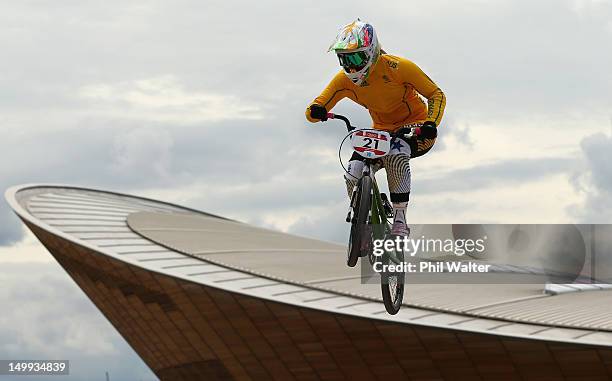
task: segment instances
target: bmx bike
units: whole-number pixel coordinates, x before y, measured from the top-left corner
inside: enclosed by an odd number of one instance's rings
[[[405,128],[393,133],[372,129],[358,129],[350,124],[349,119],[344,116],[328,112],[327,119],[338,119],[344,121],[348,130],[348,134],[340,144],[339,155],[343,144],[349,136],[353,150],[363,157],[364,166],[360,177],[356,178],[357,182],[352,191],[348,213],[345,220],[351,224],[347,254],[347,263],[348,267],[354,267],[360,257],[368,257],[370,264],[376,268],[382,269],[380,282],[383,300],[386,311],[393,315],[399,312],[403,300],[405,275],[404,271],[389,271],[404,262],[404,252],[400,250],[385,250],[382,255],[374,255],[374,241],[390,238],[391,226],[389,219],[393,217],[392,207],[385,193],[381,193],[376,181],[375,172],[380,166],[380,159],[388,154],[393,140],[399,138],[407,140],[414,138],[419,131],[415,128]],[[340,158],[341,164],[348,176],[352,176],[344,167]]]

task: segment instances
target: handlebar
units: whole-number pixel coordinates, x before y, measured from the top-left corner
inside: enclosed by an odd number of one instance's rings
[[[409,128],[400,128],[397,132],[389,133],[394,137],[402,137],[410,139],[416,136],[420,135],[420,127],[413,127]],[[327,113],[327,119],[338,119],[344,121],[345,124],[349,133],[355,130],[357,127],[352,126],[348,118],[342,115],[338,114],[331,113]]]
[[[357,128],[353,126],[352,126],[348,118],[342,115],[338,114],[331,113],[327,113],[327,118],[330,119],[338,119],[344,121],[344,122],[346,125],[348,132],[351,132]]]

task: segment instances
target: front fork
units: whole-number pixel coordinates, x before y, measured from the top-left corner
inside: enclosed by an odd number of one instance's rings
[[[372,202],[368,219],[368,223],[373,225],[374,233],[374,238],[378,239],[382,239],[389,230],[387,219],[389,212],[388,201],[385,196],[380,193],[377,183],[373,175],[369,164],[366,163],[363,169],[361,179],[365,176],[370,176],[372,180],[372,191],[373,197],[371,198]],[[357,199],[358,181],[353,188],[346,221],[350,223],[355,216],[355,211],[357,207]]]
[[[390,233],[391,229],[390,225],[387,219],[392,214],[392,210],[389,210],[390,204],[385,195],[380,193],[377,183],[374,177],[371,173],[370,167],[367,163],[363,168],[362,176],[371,176],[372,180],[372,194],[370,211],[367,223],[372,226],[372,240],[383,239]],[[346,219],[347,222],[353,222],[352,220],[355,216],[354,212],[357,207],[357,199],[358,181],[352,191],[349,209]],[[384,257],[385,263],[392,262],[396,264],[401,263],[393,252],[385,252]]]
[[[355,215],[355,211],[358,206],[356,205],[357,201],[357,196],[356,198],[359,183],[359,179],[353,187],[350,200],[348,214],[347,212],[346,222],[351,223]],[[366,176],[370,176],[371,172],[369,163],[365,163],[362,172],[360,179]],[[372,178],[372,183],[375,184],[375,178]]]

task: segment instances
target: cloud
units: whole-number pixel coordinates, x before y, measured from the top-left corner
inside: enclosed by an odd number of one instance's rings
[[[146,128],[143,127],[120,132],[114,137],[111,150],[111,155],[112,159],[110,171],[116,175],[124,178],[128,176],[146,178],[166,178],[170,176],[170,171],[172,155],[173,138],[167,130]]]
[[[480,223],[487,222],[505,222],[497,216],[507,206],[499,207],[499,200],[492,201],[481,198],[489,192],[501,196],[514,188],[515,199],[506,200],[504,204],[513,206],[520,211],[527,209],[529,202],[521,202],[525,191],[519,192],[519,188],[524,187],[565,174],[571,162],[568,158],[547,158],[545,159],[524,159],[502,160],[494,163],[477,165],[462,169],[445,171],[428,178],[413,177],[413,199],[418,200],[410,203],[408,215],[412,218],[417,212],[417,218],[409,221],[415,223],[448,221],[449,223],[466,222],[466,218]],[[344,221],[348,208],[348,201],[345,196],[344,189],[340,189],[341,179],[337,178],[336,184],[321,192],[295,197],[300,200],[304,197],[317,200],[316,204],[321,205],[328,200],[323,208],[302,208],[300,218],[294,221],[286,230],[298,234],[342,243],[346,243],[347,225]],[[382,190],[386,192],[386,182],[382,174],[377,177]],[[270,200],[259,204],[268,205],[274,203]],[[541,194],[534,194],[531,199],[537,199]],[[473,214],[474,209],[480,214],[475,218]],[[524,204],[523,207],[514,206]]]
[[[568,208],[571,213],[585,223],[612,223],[612,164],[610,161],[610,153],[612,150],[612,136],[602,133],[596,133],[585,138],[581,141],[582,157],[582,162],[577,165],[574,170],[573,183],[576,188],[584,198],[571,204]]]
[[[602,107],[609,106],[612,77],[607,67],[612,66],[612,51],[603,52],[597,46],[611,45],[612,37],[606,30],[612,11],[611,2],[585,2],[581,12],[575,12],[574,1],[545,0],[536,2],[509,0],[491,2],[473,1],[464,2],[459,6],[446,1],[434,1],[417,4],[418,12],[413,3],[387,4],[381,8],[382,38],[389,50],[411,57],[428,71],[430,75],[448,94],[448,107],[462,117],[470,115],[483,119],[497,121],[501,118],[514,120],[533,114],[556,116],[600,111]],[[427,26],[422,14],[436,14],[436,27]],[[418,39],[409,37],[421,35],[423,30],[429,30],[426,38]],[[585,98],[574,96],[575,92],[585,94]]]
[[[334,3],[324,15],[315,7],[296,9],[284,2],[242,3],[184,1],[177,5],[139,1],[107,7],[84,3],[48,8],[25,3],[12,3],[1,16],[0,44],[9,60],[0,61],[0,128],[4,134],[0,147],[6,160],[0,164],[0,187],[27,182],[59,182],[141,193],[156,192],[177,200],[199,188],[211,191],[181,200],[253,220],[265,210],[301,211],[339,201],[344,195],[330,194],[343,186],[334,151],[343,133],[342,124],[306,124],[302,110],[338,69],[336,59],[323,51],[339,25],[346,23],[345,2]],[[373,21],[387,50],[416,60],[448,94],[447,128],[433,154],[452,160],[453,140],[466,146],[476,161],[481,153],[473,123],[496,125],[503,116],[505,125],[528,126],[543,115],[566,119],[570,112],[579,121],[584,114],[599,119],[602,105],[609,104],[611,52],[597,48],[608,43],[609,4],[602,2],[545,1],[536,3],[506,0],[493,3],[474,1],[459,6],[440,0],[427,3],[387,3],[373,10],[368,2],[351,2],[351,9]],[[532,165],[518,162],[497,163],[471,170],[456,169],[435,179],[420,174],[416,189],[456,189],[458,193],[472,186],[521,181],[537,181],[546,170],[535,160]],[[20,229],[4,203],[0,203],[1,241],[6,244],[18,238]],[[357,126],[367,126],[371,123],[365,109],[343,102],[334,110],[349,115]],[[436,29],[432,29],[424,14],[436,14]],[[227,24],[227,14],[250,15]],[[562,170],[555,162],[544,160],[555,174]],[[426,38],[413,38],[424,30],[429,30]],[[293,219],[284,214],[282,226]],[[313,29],[311,19],[317,19],[318,27]]]
[[[65,359],[70,361],[70,377],[79,379],[98,378],[103,379],[105,371],[110,370],[111,380],[156,379],[154,375],[123,339],[70,279],[57,263],[25,263],[4,263],[0,269],[0,282],[3,286],[0,295],[1,305],[8,306],[0,317],[0,356],[4,359]]]
[[[199,90],[188,92],[174,75],[164,75],[156,77],[108,84],[104,83],[83,86],[77,91],[80,97],[90,102],[94,112],[100,112],[109,116],[127,118],[134,118],[145,121],[191,123],[204,121],[211,122],[222,120],[257,119],[263,119],[261,107],[255,104],[246,102],[233,95],[225,95],[210,93]]]
[[[478,165],[467,168],[448,170],[444,173],[439,173],[433,178],[419,179],[418,191],[428,194],[447,192],[465,192],[490,188],[496,186],[510,187],[565,173],[572,163],[571,158],[559,157],[550,158],[513,159]]]
[[[288,232],[303,236],[310,237],[343,244],[347,243],[350,225],[344,220],[348,211],[348,200],[344,198],[341,201],[332,203],[320,208],[313,208],[306,213],[302,214],[299,219],[295,220],[287,229]]]
[[[95,117],[74,122],[69,137],[63,132],[26,130],[18,135],[8,135],[3,143],[5,157],[19,157],[19,160],[0,162],[0,187],[4,189],[19,183],[63,183],[128,192],[142,193],[148,190],[187,192],[191,190],[198,194],[195,200],[198,205],[231,215],[238,207],[251,215],[265,209],[290,208],[309,203],[324,201],[324,197],[309,199],[304,196],[319,188],[323,192],[329,187],[320,180],[330,176],[341,179],[342,173],[337,161],[335,149],[344,133],[340,127],[322,128],[322,124],[305,127],[305,122],[282,110],[268,121],[254,120],[228,120],[193,123],[163,123]],[[0,233],[1,242],[9,244],[21,238],[20,223],[13,215],[5,202],[0,204],[0,222],[7,222]],[[261,197],[263,193],[275,196],[267,199]],[[218,210],[219,205],[230,206],[225,210]]]
[[[16,243],[22,239],[23,235],[22,225],[18,218],[13,213],[8,210],[8,206],[4,203],[0,203],[0,246],[8,246],[12,245]]]

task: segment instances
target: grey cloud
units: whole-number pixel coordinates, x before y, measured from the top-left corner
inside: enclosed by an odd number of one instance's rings
[[[302,217],[288,228],[288,232],[304,236],[338,243],[342,244],[346,244],[348,237],[350,225],[344,221],[348,208],[348,201],[343,202],[338,202],[331,204],[321,212]]]
[[[460,169],[438,174],[433,178],[413,178],[413,190],[419,198],[424,195],[436,197],[437,200],[429,210],[432,216],[451,213],[455,210],[457,215],[466,210],[474,209],[478,203],[478,199],[462,196],[478,190],[493,189],[499,186],[512,187],[551,176],[567,173],[572,164],[572,160],[562,157],[542,159],[525,159],[507,160]],[[335,202],[329,202],[329,207],[317,214],[311,214],[300,219],[289,228],[290,232],[332,241],[340,243],[346,243],[347,235],[347,224],[342,221],[348,209],[348,202],[337,198],[338,189],[333,193],[327,192],[327,197]],[[491,222],[488,217],[475,221],[470,221],[480,223]],[[316,194],[311,194],[307,197],[314,198]],[[612,196],[608,201],[612,204]]]
[[[466,146],[471,150],[475,149],[472,133],[472,131],[468,122],[463,123],[459,121],[449,111],[444,118],[444,125],[439,130],[439,138],[435,145],[437,145],[436,150],[445,149],[446,136],[453,138],[460,145]]]
[[[165,179],[171,176],[170,168],[171,164],[171,152],[173,145],[173,141],[169,132],[164,129],[155,129],[142,127],[118,133],[113,139],[110,157],[111,157],[110,172],[114,174],[118,177],[140,177],[143,182],[148,178],[159,179]]]
[[[572,163],[571,159],[564,157],[555,157],[553,158],[523,159],[506,160],[487,164],[478,165],[468,168],[449,171],[430,179],[423,179],[414,183],[413,190],[429,194],[449,192],[463,192],[484,189],[498,185],[503,185],[509,187],[555,175],[568,172]]]
[[[0,162],[0,188],[5,189],[18,183],[62,183],[96,187],[121,191],[136,191],[149,188],[175,189],[199,183],[215,185],[215,195],[205,195],[209,200],[228,199],[227,204],[259,210],[263,208],[298,206],[308,202],[323,201],[321,197],[310,199],[298,195],[323,194],[329,187],[316,183],[319,177],[331,174],[341,179],[342,172],[338,165],[329,166],[325,155],[310,156],[310,152],[320,149],[334,152],[344,134],[341,123],[336,126],[311,125],[282,109],[267,121],[247,120],[231,120],[212,123],[186,124],[169,124],[100,118],[90,118],[77,122],[65,131],[27,131],[21,134],[8,134],[3,143],[4,155],[18,160]],[[0,243],[9,244],[21,237],[21,228],[3,201],[0,205],[0,216],[3,226]],[[254,186],[245,194],[238,194],[236,200],[229,199],[233,192],[224,192],[224,186],[235,186],[241,184]],[[297,178],[297,183],[282,183],[284,189],[270,188],[270,178],[284,176]],[[259,201],[262,191],[274,195],[271,206]]]
[[[271,193],[271,207],[301,207],[309,201],[306,196],[291,202],[292,195],[302,194],[320,177],[342,175],[336,164],[305,153],[307,147],[334,151],[343,133],[342,124],[307,124],[303,118],[303,109],[338,69],[335,58],[323,52],[340,24],[345,23],[347,2],[330,3],[323,14],[317,6],[299,8],[282,1],[247,3],[182,1],[171,5],[141,1],[102,6],[78,2],[54,7],[20,1],[4,8],[1,18],[0,46],[8,59],[0,61],[0,106],[4,111],[0,126],[4,138],[0,145],[7,160],[0,164],[0,187],[26,182],[62,182],[134,192],[154,188],[175,189],[200,183],[225,185],[249,184],[258,189],[268,189],[267,177],[301,174],[303,181]],[[456,6],[440,1],[416,4],[388,3],[373,9],[369,2],[350,2],[350,7],[376,24],[384,46],[391,52],[416,60],[448,94],[447,135],[469,145],[469,121],[497,121],[502,117],[527,119],[532,115],[596,109],[609,100],[611,52],[604,47],[612,35],[606,28],[611,5],[604,2],[586,2],[583,8],[575,11],[574,2],[548,0],[540,2],[502,1],[494,3],[470,2]],[[133,118],[125,108],[114,108],[100,100],[78,97],[83,87],[153,78],[165,75],[176,76],[186,91],[238,96],[241,101],[257,103],[264,113],[265,120],[229,120],[211,123],[164,122]],[[447,174],[441,179],[415,181],[415,190],[464,189],[506,181],[530,181],[550,170],[560,172],[559,163],[530,164],[518,162]],[[0,218],[8,224],[1,234],[5,243],[15,239],[19,231],[5,204],[0,202]],[[351,115],[358,126],[371,124],[365,109],[343,102],[334,110]],[[333,187],[317,182],[312,203],[322,202]],[[244,209],[265,207],[265,196],[258,203],[236,202]],[[422,14],[436,14],[435,29]],[[442,139],[435,149],[439,152],[446,148]],[[245,192],[246,199],[258,191]]]
[[[343,221],[347,211],[347,202],[341,170],[337,175],[337,180],[332,179],[325,182],[313,181],[308,177],[296,178],[280,187],[273,181],[256,185],[243,187],[220,193],[206,192],[202,196],[186,201],[193,207],[218,213],[222,212],[247,216],[247,221],[253,223],[262,223],[258,216],[262,213],[280,212],[317,205],[317,209],[310,208],[308,214],[304,215],[289,228],[289,232],[343,243],[345,239],[345,229]],[[431,216],[450,212],[473,209],[479,201],[466,196],[477,190],[494,189],[498,187],[514,187],[561,174],[569,174],[573,161],[564,157],[556,157],[541,159],[516,159],[478,165],[458,170],[451,170],[437,174],[435,177],[422,177],[413,178],[413,191],[416,197],[424,195],[440,198],[436,208],[431,209]]]
[[[109,371],[112,380],[156,380],[155,376],[89,300],[83,297],[82,291],[71,281],[66,273],[55,263],[29,263],[4,263],[0,269],[0,283],[2,287],[0,294],[0,301],[5,308],[0,319],[0,357],[4,359],[66,359],[70,361],[70,376],[56,378],[60,379],[104,379],[104,371]],[[4,377],[3,379],[17,380],[21,377]]]
[[[8,210],[8,206],[5,206],[5,202],[0,202],[0,246],[9,246],[17,242],[22,238],[23,232],[21,223],[15,215]]]
[[[582,155],[582,162],[574,170],[573,183],[577,190],[585,197],[584,201],[571,204],[569,210],[571,214],[580,219],[581,222],[592,223],[612,223],[612,164],[610,160],[610,152],[612,152],[612,136],[602,133],[597,133],[583,139],[581,143]]]
[[[591,180],[597,189],[612,192],[612,166],[610,163],[610,154],[612,147],[612,139],[609,134],[599,133],[589,136],[582,140],[581,145],[582,150],[587,162],[587,164],[591,170],[592,179]]]
[[[318,6],[296,7],[281,1],[242,3],[184,1],[171,4],[143,2],[119,3],[103,8],[85,3],[53,8],[30,4],[13,4],[3,12],[4,37],[0,42],[7,55],[14,58],[0,64],[3,72],[28,84],[31,92],[57,89],[60,94],[84,84],[148,78],[164,74],[176,74],[194,89],[206,89],[241,95],[248,99],[266,99],[279,102],[295,98],[304,101],[313,97],[338,69],[335,59],[324,51],[339,25],[347,22],[346,7],[353,9],[355,14],[367,15],[378,28],[384,45],[392,52],[414,59],[448,92],[449,103],[466,115],[475,110],[482,117],[514,116],[518,112],[562,112],[568,107],[576,110],[601,106],[601,102],[609,102],[611,52],[598,47],[609,45],[612,35],[607,24],[612,11],[609,2],[586,2],[580,11],[575,10],[574,1],[549,0],[536,2],[514,1],[469,2],[454,6],[442,1],[414,4],[395,2],[374,9],[369,2],[340,2],[326,5],[326,12],[321,13]],[[428,17],[424,14],[436,14],[435,28]],[[41,68],[40,57],[51,57]],[[227,14],[238,19],[228,23]]]
[[[54,131],[29,134],[12,138],[5,151],[9,157],[21,157],[20,162],[6,162],[0,165],[3,175],[0,184],[3,188],[19,183],[32,182],[68,183],[124,191],[136,191],[152,187],[157,188],[175,189],[196,184],[208,184],[212,190],[199,198],[187,200],[188,205],[222,214],[235,213],[255,215],[264,211],[278,211],[310,205],[323,205],[343,199],[342,171],[336,160],[336,149],[345,132],[341,122],[309,124],[281,109],[271,120],[241,120],[179,125],[95,118],[91,118],[70,129],[70,138]],[[521,160],[480,166],[476,168],[452,171],[437,179],[420,179],[414,182],[415,191],[433,193],[444,191],[463,191],[510,181],[527,181],[564,168],[564,160]],[[8,207],[2,202],[0,212],[8,222],[3,232],[3,243],[14,242],[19,236],[20,230],[15,219],[10,220]],[[354,124],[363,126],[368,122],[366,113],[355,113]],[[339,107],[337,111],[351,115],[356,110],[355,106],[346,104]],[[311,150],[324,150],[334,155],[328,159],[326,155],[312,156]],[[320,182],[326,175],[337,178],[336,182]]]
[[[431,74],[448,93],[449,105],[463,115],[476,111],[481,117],[497,121],[500,117],[517,118],[523,113],[552,114],[586,110],[596,111],[609,105],[612,77],[607,69],[612,63],[612,52],[597,47],[609,45],[612,39],[608,24],[612,11],[612,5],[608,2],[586,1],[581,12],[574,10],[575,2],[551,0],[534,2],[513,1],[468,2],[456,7],[441,7],[439,2],[432,2],[425,6],[436,14],[437,21],[434,30],[430,29],[420,45],[402,36],[418,34],[419,24],[411,28],[410,23],[391,23],[398,28],[409,29],[403,35],[396,31],[390,35],[395,46],[406,46],[406,51],[411,50],[413,58],[431,68]],[[417,11],[407,18],[420,18]],[[435,50],[430,47],[444,47]]]

